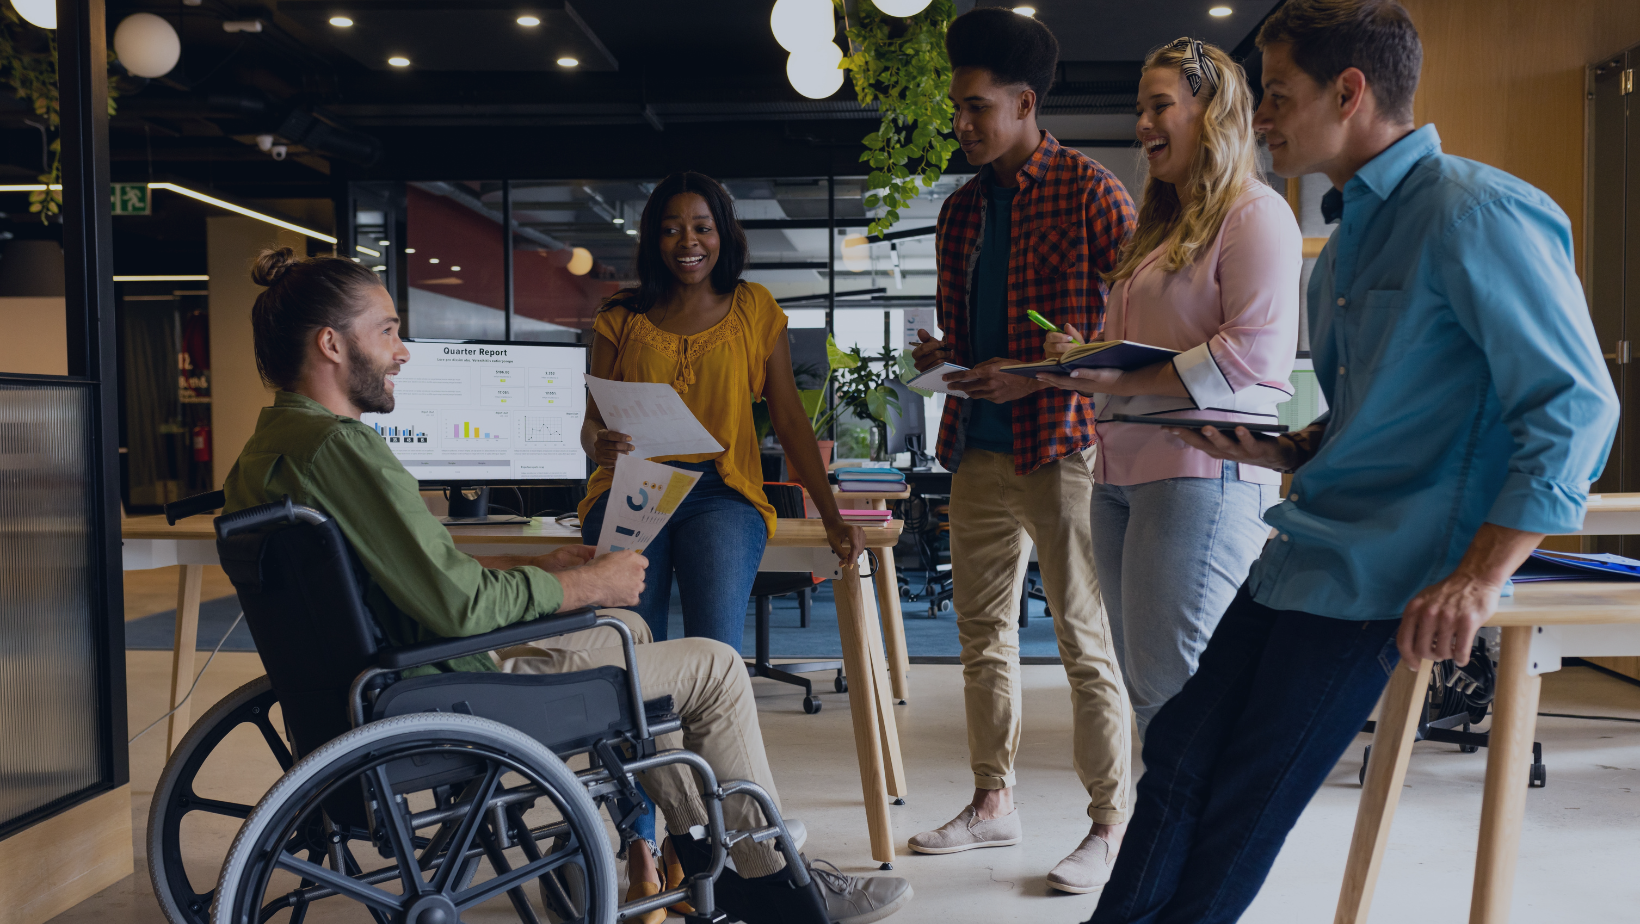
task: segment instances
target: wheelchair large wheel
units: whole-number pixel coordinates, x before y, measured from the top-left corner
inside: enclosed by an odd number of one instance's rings
[[[192,825],[184,832],[184,820],[196,814],[232,820],[234,827],[251,813],[254,799],[264,791],[256,786],[255,796],[242,802],[213,798],[195,791],[202,769],[221,743],[235,730],[247,725],[255,727],[271,752],[266,758],[269,771],[287,772],[294,762],[289,748],[269,716],[278,699],[270,681],[264,675],[231,692],[198,719],[190,729],[166,765],[157,784],[150,809],[147,833],[147,861],[155,896],[169,924],[207,924],[215,876],[221,867],[213,865],[208,878],[196,885],[185,867],[182,847],[185,836],[202,841],[213,833],[226,845],[230,831],[203,832],[208,825]],[[242,785],[257,775],[238,765],[230,769],[213,765],[212,770],[233,779],[217,781],[206,787],[208,793],[219,785]]]
[[[379,924],[454,924],[478,905],[506,898],[524,924],[538,921],[525,887],[539,881],[544,894],[566,898],[563,882],[579,880],[585,890],[578,907],[552,909],[556,918],[576,924],[614,924],[618,904],[613,852],[594,803],[572,771],[546,747],[513,728],[485,719],[460,714],[418,713],[370,723],[331,741],[296,764],[263,798],[234,839],[218,882],[211,918],[213,924],[264,924],[289,909],[288,924],[301,924],[311,901],[325,899],[325,921],[346,919]],[[390,861],[383,867],[365,868],[369,858],[346,849],[348,836],[332,829],[327,812],[356,806],[362,799],[374,818],[375,851]],[[395,782],[422,772],[430,774],[414,782]],[[490,876],[476,877],[487,860]],[[550,839],[551,846],[543,853],[537,843]]]

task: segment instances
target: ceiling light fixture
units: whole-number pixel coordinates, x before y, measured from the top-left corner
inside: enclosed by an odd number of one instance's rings
[[[168,190],[222,209],[286,229],[335,246],[338,240],[334,237],[227,201],[169,182],[148,183],[149,190]]]
[[[459,266],[452,265],[450,268],[452,272],[457,272],[461,271],[461,267]]]
[[[612,219],[612,223],[617,225],[621,225],[625,223],[625,219],[620,217],[616,217]]]
[[[181,54],[180,40],[174,27],[165,19],[152,13],[138,12],[128,16],[120,22],[113,35],[113,43],[118,60],[128,72],[136,76],[150,79],[164,76],[176,66]]]
[[[401,56],[394,56],[387,59],[388,64],[395,67],[408,67],[411,63],[408,58]]]
[[[527,27],[535,27],[540,25],[541,21],[538,17],[530,15],[519,16],[516,21],[519,25]]]
[[[408,247],[404,249],[404,254],[414,254],[417,249]]]
[[[806,47],[789,55],[786,69],[789,82],[800,94],[812,99],[823,99],[835,94],[845,80],[842,68],[843,52],[834,42],[826,41],[812,47]]]
[[[578,66],[580,62],[575,57],[565,56],[557,59],[556,63],[562,67],[569,68],[573,68]]]
[[[626,229],[626,234],[636,236],[639,232],[635,229]]]
[[[13,0],[13,6],[15,10],[23,19],[31,24],[43,29],[54,30],[57,26],[57,13],[55,0]]]
[[[383,239],[378,241],[379,245],[386,247],[391,245],[391,241]]]
[[[441,261],[435,257],[428,260],[429,264],[437,264]]]
[[[1028,17],[1034,17],[1037,11],[1034,7],[1022,5],[1013,7],[1012,11],[1017,14]]]
[[[384,272],[387,270],[387,266],[383,265],[377,265],[372,267],[372,270],[378,272]]]
[[[114,282],[180,282],[184,281],[203,282],[208,281],[210,276],[202,274],[163,274],[159,275],[116,275],[112,277]]]
[[[328,19],[329,24],[335,27],[342,28],[352,27],[355,23],[352,19],[345,16],[335,16]]]
[[[362,245],[356,245],[356,250],[369,255],[377,257],[381,256],[380,252],[364,246]]]
[[[567,270],[572,274],[578,276],[586,275],[593,267],[594,259],[590,251],[582,247],[573,247],[571,257],[566,266]]]
[[[1227,6],[1216,6],[1209,9],[1209,15],[1218,18],[1226,17],[1231,15],[1232,9]]]
[[[873,4],[882,12],[890,16],[901,17],[908,17],[913,16],[921,12],[929,6],[932,0],[872,0]]]
[[[788,52],[796,52],[822,39],[831,39],[835,34],[836,28],[832,4],[827,0],[776,0],[770,14],[770,26],[777,43]]]

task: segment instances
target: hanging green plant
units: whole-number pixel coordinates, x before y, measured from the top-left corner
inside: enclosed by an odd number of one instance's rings
[[[58,55],[54,32],[39,28],[23,21],[9,4],[0,9],[0,81],[12,87],[17,97],[28,101],[45,127],[50,140],[48,148],[49,171],[38,176],[38,181],[48,188],[30,192],[30,212],[40,214],[43,223],[61,211],[61,174],[60,111],[58,85]],[[117,75],[109,76],[108,114],[113,117],[116,107]],[[111,49],[108,53],[110,64],[116,59]]]
[[[849,71],[859,101],[864,107],[876,102],[882,119],[878,130],[862,139],[868,149],[859,159],[870,166],[869,192],[862,204],[868,209],[884,208],[883,213],[870,222],[868,234],[881,236],[900,220],[900,211],[920,194],[919,185],[932,188],[960,144],[950,135],[954,110],[946,95],[952,70],[943,42],[954,11],[952,0],[935,0],[921,13],[904,19],[885,15],[868,0],[853,0],[852,9],[844,8],[844,0],[834,0],[844,12],[846,35],[853,51],[842,64]]]

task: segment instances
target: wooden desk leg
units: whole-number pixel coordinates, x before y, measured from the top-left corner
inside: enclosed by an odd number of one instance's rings
[[[193,682],[203,570],[204,565],[181,565],[177,600],[170,699],[169,707],[175,709],[169,720],[167,734],[167,757],[172,753],[189,727],[191,715],[191,703],[178,705]]]
[[[878,717],[885,772],[885,785],[890,796],[894,797],[893,804],[903,804],[907,789],[897,729],[897,720],[893,710],[894,701],[890,696],[890,687],[887,664],[883,656],[883,645],[876,608],[870,594],[865,593],[862,587],[863,622],[866,633],[866,644],[872,672],[872,700]]]
[[[869,832],[872,857],[884,865],[891,865],[894,858],[893,834],[885,783],[884,764],[878,707],[865,618],[865,599],[857,565],[851,564],[843,567],[839,578],[833,582],[843,656],[847,673],[860,690],[849,697]]]
[[[1534,628],[1529,627],[1504,627],[1489,744],[1476,867],[1469,921],[1473,924],[1504,924],[1508,921],[1526,797],[1532,743],[1542,678],[1529,672],[1530,644]]]
[[[1392,674],[1377,724],[1335,917],[1335,924],[1366,924],[1391,825],[1404,782],[1433,663],[1425,659],[1415,673],[1399,665]]]
[[[897,580],[897,571],[893,548],[876,549],[880,561],[874,580],[879,607],[882,615],[882,630],[885,637],[885,651],[888,671],[892,686],[893,700],[903,704],[909,696],[909,661]]]

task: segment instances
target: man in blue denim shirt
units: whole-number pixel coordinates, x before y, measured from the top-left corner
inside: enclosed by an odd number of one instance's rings
[[[1237,920],[1255,897],[1292,826],[1368,717],[1397,661],[1468,659],[1475,632],[1495,611],[1502,584],[1544,536],[1580,527],[1589,485],[1600,473],[1615,432],[1618,407],[1574,269],[1569,221],[1547,195],[1496,169],[1442,153],[1434,125],[1413,129],[1411,109],[1423,51],[1410,18],[1395,0],[1288,0],[1261,28],[1265,97],[1255,117],[1280,175],[1324,172],[1334,184],[1323,207],[1342,216],[1312,275],[1308,295],[1312,357],[1331,411],[1302,432],[1278,439],[1206,429],[1171,432],[1219,458],[1294,472],[1291,492],[1264,517],[1276,530],[1202,656],[1198,672],[1150,725],[1132,825],[1092,922],[1224,922]]]

